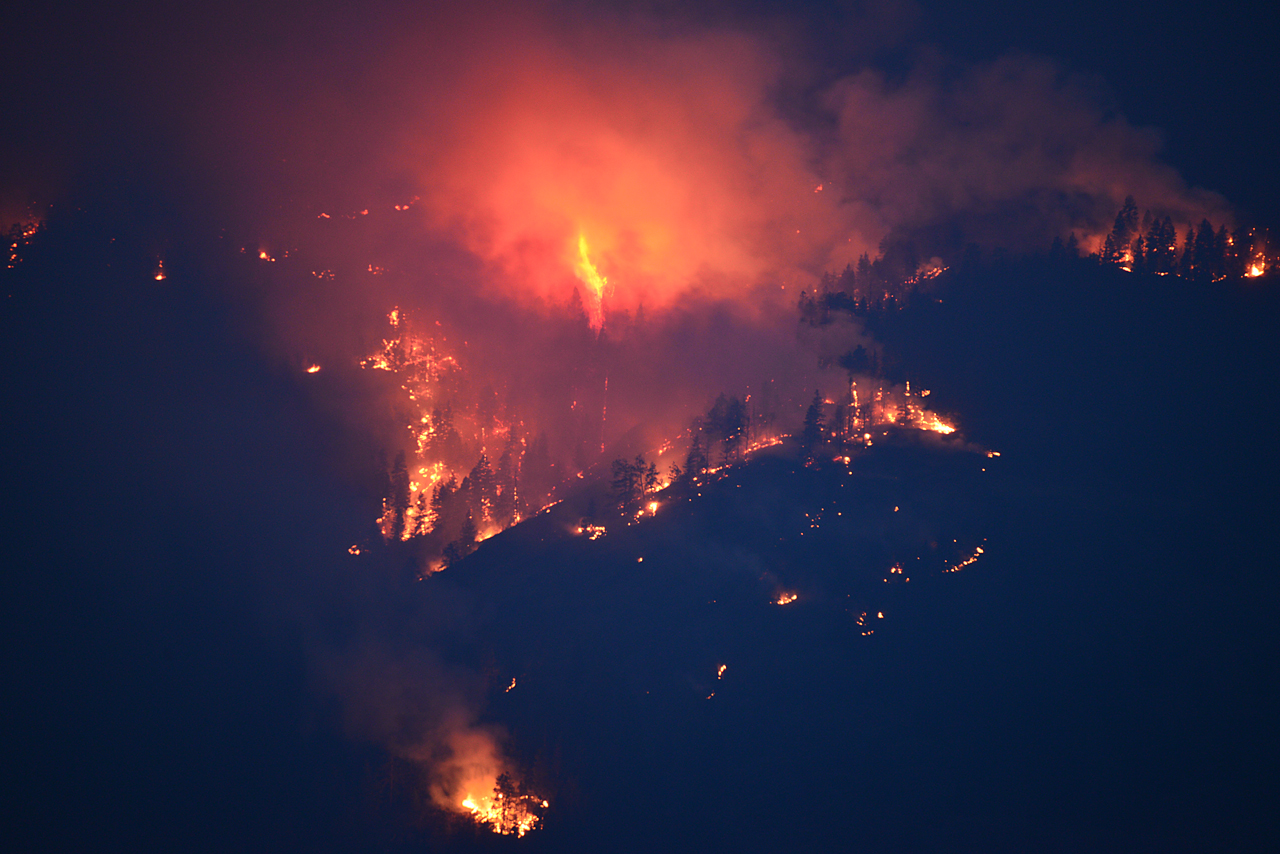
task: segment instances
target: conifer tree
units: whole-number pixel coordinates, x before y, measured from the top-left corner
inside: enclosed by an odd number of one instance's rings
[[[815,390],[813,399],[806,412],[800,440],[801,459],[807,463],[812,462],[823,440],[823,419],[822,412],[823,400],[819,391]]]
[[[1195,254],[1195,227],[1189,226],[1184,240],[1183,247],[1178,263],[1178,274],[1185,278],[1191,278],[1197,269]]]
[[[701,431],[695,427],[685,463],[684,472],[686,478],[694,479],[704,474],[709,466],[705,450],[701,440]]]
[[[410,483],[405,453],[401,451],[396,454],[390,476],[390,494],[388,499],[393,515],[391,521],[391,533],[392,539],[400,540],[405,532],[407,510],[410,505]]]

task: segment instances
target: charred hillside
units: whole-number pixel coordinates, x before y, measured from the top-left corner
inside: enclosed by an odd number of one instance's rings
[[[893,431],[851,459],[801,466],[795,448],[787,444],[693,484],[672,486],[660,493],[655,514],[639,517],[600,513],[585,527],[581,516],[590,499],[571,499],[482,543],[474,554],[423,583],[458,587],[481,615],[476,653],[489,678],[491,716],[507,726],[534,779],[554,781],[556,807],[530,843],[551,849],[605,838],[618,821],[638,829],[654,809],[685,826],[700,811],[762,809],[775,798],[793,810],[811,775],[841,775],[851,756],[809,740],[804,720],[829,726],[833,715],[879,716],[865,680],[885,637],[912,628],[931,605],[946,601],[965,570],[981,572],[995,493],[999,488],[998,460],[952,437]],[[724,779],[730,757],[778,763],[777,776],[750,774],[749,781]],[[766,830],[749,820],[739,830],[750,835]],[[634,851],[657,843],[637,834]],[[715,822],[690,831],[712,832]]]

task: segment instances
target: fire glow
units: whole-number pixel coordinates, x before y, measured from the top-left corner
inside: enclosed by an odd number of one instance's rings
[[[575,269],[577,276],[587,286],[587,306],[588,318],[592,329],[599,334],[603,324],[603,303],[608,283],[607,278],[601,276],[595,264],[590,258],[588,245],[585,235],[579,234],[577,241],[578,260]]]
[[[490,827],[495,833],[520,837],[541,826],[543,811],[549,808],[549,802],[530,793],[517,790],[512,784],[509,777],[504,774],[497,779],[492,795],[476,797],[469,794],[462,800],[461,806],[470,812],[476,821]]]

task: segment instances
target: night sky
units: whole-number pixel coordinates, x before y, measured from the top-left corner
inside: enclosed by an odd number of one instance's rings
[[[535,851],[1273,851],[1277,843],[1275,564],[1278,280],[1144,275],[1049,251],[1054,237],[1098,251],[1126,194],[1184,232],[1200,222],[1277,232],[1275,25],[1246,10],[1187,4],[919,3],[508,4],[213,4],[92,10],[44,5],[15,11],[4,25],[0,227],[33,226],[3,270],[6,479],[4,826],[13,851]],[[545,438],[560,504],[495,536],[436,575],[442,542],[385,543],[375,524],[414,403],[391,374],[358,366],[396,333],[393,307],[454,361],[444,382],[459,421]],[[932,390],[921,402],[958,431],[887,430],[850,460],[803,465],[794,438],[702,482],[663,491],[655,516],[627,525],[608,505],[610,460],[641,453],[683,463],[689,425],[723,392],[778,411],[772,430],[796,434],[815,387],[832,402],[849,388],[839,357],[860,345],[875,354],[885,387]],[[920,271],[947,267],[901,308],[834,310],[824,323],[802,323],[796,299],[859,258],[910,244]],[[464,788],[503,768],[550,801],[543,827],[518,840],[476,826],[458,805]],[[594,297],[583,265],[588,252],[609,284]],[[598,520],[609,534],[591,542],[576,529]],[[489,431],[478,442],[494,462],[503,447]]]

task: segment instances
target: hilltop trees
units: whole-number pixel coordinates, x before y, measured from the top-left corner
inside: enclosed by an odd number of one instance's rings
[[[706,473],[709,466],[709,461],[704,447],[701,441],[700,429],[695,425],[686,459],[683,473],[686,478],[694,479]]]
[[[1171,275],[1203,282],[1261,274],[1266,268],[1265,239],[1253,230],[1242,227],[1230,232],[1225,225],[1215,226],[1206,218],[1197,225],[1189,224],[1181,240],[1170,215],[1159,216],[1148,211],[1138,224],[1136,203],[1131,195],[1126,199],[1102,248],[1094,257],[1101,263],[1115,265],[1136,273]]]
[[[656,464],[651,462],[647,463],[642,455],[637,454],[633,462],[621,458],[613,461],[611,468],[612,477],[611,482],[613,496],[622,512],[634,512],[640,509],[646,497],[656,491],[660,481]]]
[[[406,531],[407,511],[410,505],[410,481],[404,451],[399,451],[396,456],[389,477],[389,497],[387,509],[390,513],[389,524],[389,536],[393,539],[401,539]]]
[[[722,459],[726,463],[739,457],[747,436],[749,426],[746,405],[737,397],[728,398],[722,393],[717,398],[705,421],[705,430],[720,441],[722,448]]]

